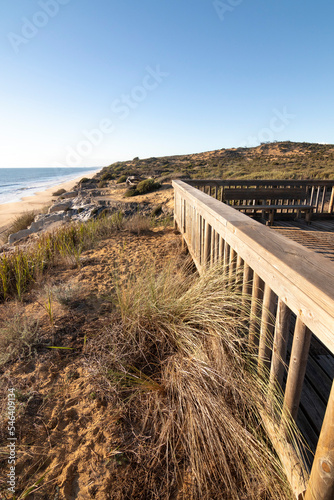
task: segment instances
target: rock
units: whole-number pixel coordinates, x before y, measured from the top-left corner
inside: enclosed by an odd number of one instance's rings
[[[34,230],[32,230],[29,228],[27,229],[21,230],[16,233],[11,234],[8,238],[8,242],[10,245],[23,238],[30,235],[30,234],[34,233]]]
[[[64,211],[68,209],[71,205],[71,201],[61,201],[63,202],[58,202],[53,205],[49,208],[49,214],[55,212]]]
[[[19,240],[39,231],[43,230],[47,228],[52,224],[59,221],[66,221],[70,219],[70,215],[66,212],[62,211],[56,213],[43,215],[38,215],[35,217],[35,221],[31,224],[29,228],[19,231],[10,235],[8,239],[8,243],[12,244]]]
[[[78,195],[78,191],[69,191],[71,192],[67,192],[62,195],[62,197],[63,199],[74,198]]]

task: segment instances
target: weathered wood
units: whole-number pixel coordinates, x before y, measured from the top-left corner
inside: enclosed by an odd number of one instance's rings
[[[243,274],[244,262],[240,255],[237,255],[235,277],[235,281],[236,291],[240,293],[242,292],[243,280]]]
[[[284,432],[268,418],[268,416],[264,411],[260,409],[261,417],[267,432],[284,468],[284,470],[291,486],[293,493],[298,500],[302,500],[306,488],[307,480],[307,472],[300,457],[292,445],[286,440],[286,436]]]
[[[324,210],[325,199],[326,197],[326,187],[323,187],[323,191],[321,204],[321,208],[320,210],[322,214]]]
[[[229,271],[229,267],[230,251],[230,247],[226,240],[225,239],[224,246],[224,274],[227,281],[227,279]]]
[[[229,283],[230,285],[234,283],[236,278],[236,269],[237,259],[237,255],[236,251],[232,248],[230,250],[229,269]]]
[[[312,333],[305,325],[300,318],[297,318],[295,329],[289,366],[283,406],[283,413],[289,413],[294,420],[296,420],[299,406],[307,362]]]
[[[305,497],[305,500],[333,500],[334,496],[334,382],[328,402],[326,411],[314,459],[308,486]]]
[[[211,236],[212,228],[208,221],[205,221],[205,233],[204,252],[204,265],[208,264],[210,261],[211,238]]]
[[[261,279],[258,274],[254,273],[253,280],[252,300],[251,305],[251,309],[249,329],[249,344],[255,348],[258,344],[259,340],[260,324],[260,316],[262,308],[262,302],[264,290],[264,283]]]
[[[274,317],[276,298],[275,294],[267,284],[265,284],[262,312],[260,332],[259,346],[258,363],[258,369],[259,373],[263,376],[265,375],[265,370],[270,370],[270,358],[271,354],[273,337],[274,325]]]
[[[272,387],[277,384],[282,387],[284,373],[286,360],[287,347],[289,335],[289,328],[291,317],[291,312],[285,303],[279,298],[277,309],[275,329],[273,345],[273,352],[270,376],[270,386]]]
[[[245,189],[236,189],[230,188],[225,190],[224,195],[224,200],[271,200],[278,199],[283,201],[286,200],[292,200],[306,197],[306,188],[286,187],[282,188],[251,189],[253,188]]]
[[[334,202],[334,186],[331,191],[331,195],[330,200],[328,212],[329,213],[331,214],[333,212]]]
[[[320,212],[319,211],[319,204],[320,192],[321,188],[320,185],[317,189],[316,202],[315,201],[316,209],[316,213]]]

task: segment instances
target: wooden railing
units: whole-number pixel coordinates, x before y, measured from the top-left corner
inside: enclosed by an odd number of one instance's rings
[[[307,192],[307,196],[305,200],[305,204],[311,205],[315,206],[314,213],[319,217],[328,216],[328,214],[334,214],[334,180],[243,180],[220,180],[212,179],[210,180],[190,180],[186,183],[193,186],[215,198],[225,202],[224,192],[229,189],[239,189],[274,188],[306,188]],[[291,200],[291,205],[295,204]],[[228,203],[233,205],[233,202]]]
[[[249,326],[249,338],[257,345],[258,366],[267,366],[270,373],[270,384],[280,384],[284,393],[283,411],[288,412],[296,419],[300,402],[312,334],[317,337],[330,352],[334,354],[334,264],[325,258],[278,234],[254,220],[182,181],[173,181],[175,209],[174,214],[175,224],[180,231],[199,272],[203,273],[208,266],[217,262],[224,263],[230,276],[234,273],[241,281],[243,293],[252,296]],[[296,497],[317,500],[334,500],[334,385],[332,385],[309,480],[303,476],[301,465],[293,447],[275,427],[264,421],[273,444],[282,462]],[[283,385],[291,313],[296,317],[290,360],[286,375],[286,381]],[[275,318],[274,324],[270,319],[273,314]],[[200,181],[190,181],[197,186]],[[257,316],[260,321],[253,321]],[[273,339],[270,344],[271,333]]]

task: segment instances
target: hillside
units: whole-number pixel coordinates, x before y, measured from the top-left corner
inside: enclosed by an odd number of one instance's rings
[[[142,173],[146,175],[165,178],[170,176],[181,175],[193,178],[218,178],[225,179],[230,178],[267,179],[313,179],[317,178],[326,179],[334,179],[334,145],[330,145],[306,143],[298,143],[286,141],[282,142],[264,144],[253,148],[239,148],[223,149],[200,153],[175,156],[154,157],[145,159],[136,158],[131,161],[117,162],[105,167],[99,175],[116,178],[124,174],[128,175]]]

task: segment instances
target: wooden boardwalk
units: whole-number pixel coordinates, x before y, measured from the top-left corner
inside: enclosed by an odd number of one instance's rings
[[[264,425],[281,460],[293,490],[298,499],[312,500],[332,500],[334,496],[334,320],[334,270],[332,225],[334,220],[334,181],[315,181],[307,187],[309,195],[316,203],[315,215],[322,221],[312,221],[311,225],[291,223],[290,210],[282,214],[286,220],[279,222],[271,228],[260,223],[221,201],[229,189],[254,189],[254,181],[211,181],[173,181],[175,207],[174,214],[175,224],[180,231],[199,272],[203,273],[211,264],[222,263],[230,283],[236,283],[251,300],[251,309],[248,323],[249,339],[257,359],[257,370],[268,377],[268,402],[271,397],[273,387],[278,384],[282,390],[284,403],[274,423],[265,411],[261,413]],[[280,417],[287,412],[294,419],[301,430],[311,451],[309,455],[310,474],[306,471],[292,442],[287,437]],[[282,186],[288,188],[292,181],[256,181],[260,188]],[[307,182],[297,181],[305,186]]]
[[[280,234],[326,257],[333,261],[334,261],[334,220],[315,220],[309,225],[305,223],[302,219],[301,221],[275,221],[271,229]]]

